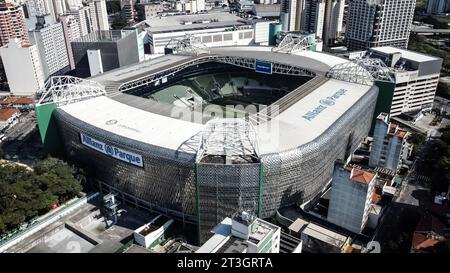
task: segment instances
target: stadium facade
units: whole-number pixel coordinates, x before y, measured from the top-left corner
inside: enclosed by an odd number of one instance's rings
[[[56,77],[49,81],[36,108],[40,131],[45,145],[50,149],[58,150],[58,144],[62,147],[68,159],[78,164],[96,179],[102,190],[116,192],[124,201],[162,213],[183,221],[198,224],[200,241],[206,240],[212,227],[237,210],[251,211],[263,219],[273,216],[279,208],[295,204],[307,205],[327,187],[332,177],[334,162],[338,159],[344,160],[358,145],[369,132],[378,94],[378,90],[362,67],[358,67],[363,76],[345,80],[330,76],[330,69],[349,61],[318,52],[304,51],[294,54],[279,53],[268,47],[243,47],[210,48],[207,53],[192,55],[169,55],[137,64],[113,70],[86,80],[66,80]],[[176,97],[176,102],[166,103],[147,94],[192,76],[234,70],[242,73],[259,72],[267,76],[274,75],[279,79],[299,78],[299,86],[276,98],[272,104],[254,113],[244,114],[242,118],[219,118],[209,115],[194,118],[198,113],[195,109],[196,96]],[[351,77],[355,69],[344,72]]]

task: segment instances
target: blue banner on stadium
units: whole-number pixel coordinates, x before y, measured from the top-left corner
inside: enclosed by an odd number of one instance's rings
[[[272,63],[256,60],[255,67],[255,71],[261,73],[268,74],[272,74]]]

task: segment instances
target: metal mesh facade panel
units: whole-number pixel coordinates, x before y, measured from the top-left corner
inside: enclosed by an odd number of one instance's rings
[[[335,160],[344,158],[349,151],[354,151],[358,145],[369,132],[378,92],[377,86],[368,92],[318,138],[311,142],[294,149],[274,154],[260,155],[262,169],[260,163],[227,165],[195,163],[195,155],[154,146],[120,136],[93,126],[79,120],[60,109],[56,109],[54,113],[65,148],[67,156],[72,160],[79,163],[87,171],[106,183],[122,191],[152,203],[160,211],[168,210],[190,217],[196,215],[200,218],[201,237],[205,238],[217,223],[237,210],[248,209],[258,212],[258,204],[262,209],[261,218],[273,216],[278,208],[296,203],[304,203],[315,197],[331,179]],[[82,144],[80,140],[80,132],[108,144],[142,156],[144,167],[138,167],[98,152]],[[258,203],[260,192],[260,174],[262,178],[262,204]],[[199,215],[197,215],[197,196]]]
[[[195,199],[196,193],[194,172],[195,160],[195,154],[188,154],[154,146],[122,137],[87,124],[69,115],[58,108],[54,113],[59,125],[59,130],[65,146],[67,156],[72,160],[81,164],[84,169],[106,183],[122,191],[154,204],[155,209],[162,211],[171,210],[190,216],[195,215]],[[143,159],[144,167],[138,167],[98,152],[82,144],[80,140],[80,132],[105,143],[141,155]]]
[[[262,155],[261,160],[264,167],[263,181],[262,212],[261,216],[265,218],[273,216],[278,208],[297,203],[303,203],[309,201],[322,191],[332,177],[334,162],[338,159],[345,159],[347,151],[353,152],[369,131],[378,93],[378,89],[374,87],[320,136],[313,141],[292,150],[274,154]]]
[[[197,167],[198,199],[201,241],[205,241],[211,234],[211,230],[214,226],[225,218],[230,217],[233,213],[243,210],[250,211],[256,214],[258,209],[259,189],[259,174],[260,168],[259,163],[251,164],[219,165],[221,164],[206,164],[198,163]]]

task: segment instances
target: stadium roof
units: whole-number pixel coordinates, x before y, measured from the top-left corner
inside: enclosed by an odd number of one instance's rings
[[[258,138],[259,154],[275,153],[295,148],[312,141],[321,135],[342,116],[373,87],[322,77],[335,63],[346,62],[343,59],[316,52],[303,52],[296,55],[270,52],[270,47],[224,47],[222,48],[211,48],[208,55],[245,57],[299,66],[317,73],[316,78],[310,81],[310,86],[303,85],[298,88],[308,89],[298,93],[285,109],[272,119],[254,126]],[[99,97],[63,106],[59,109],[87,123],[121,136],[152,145],[193,154],[197,152],[199,141],[199,135],[204,126],[205,120],[191,122],[189,108],[176,109],[173,105],[160,103],[136,96],[120,93],[117,85],[108,92],[108,97]],[[116,69],[90,79],[101,83],[106,86],[112,82],[123,83],[178,64],[191,61],[202,56],[194,57],[190,56],[166,55],[159,58],[133,65]],[[118,120],[115,125],[106,125],[107,120]],[[178,115],[174,115],[175,110]]]

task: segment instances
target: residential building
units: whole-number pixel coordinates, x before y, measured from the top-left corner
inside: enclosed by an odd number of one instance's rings
[[[150,19],[157,16],[160,13],[164,12],[166,9],[167,5],[162,2],[153,2],[149,3],[138,3],[137,6],[137,12],[139,20],[143,21],[144,20]]]
[[[128,30],[124,31],[116,30],[111,30],[109,31],[96,31],[75,40],[71,43],[73,50],[76,74],[79,77],[87,77],[92,76],[91,70],[100,73],[124,66],[139,62],[144,50],[141,44],[143,43],[138,34],[137,30]]]
[[[72,15],[78,23],[79,27],[80,36],[84,36],[92,32],[94,28],[93,25],[93,21],[92,23],[90,8],[88,7],[82,7],[76,9],[67,11],[64,15]]]
[[[72,42],[80,37],[81,37],[80,32],[79,25],[74,16],[72,15],[61,15],[59,18],[60,22],[62,23],[64,35],[65,44],[67,49],[69,64],[71,70],[75,69],[75,64],[73,56],[73,52],[72,48],[71,43]]]
[[[346,34],[347,46],[349,50],[364,50],[372,47],[389,46],[407,48],[413,19],[416,0],[386,0],[382,1],[352,0],[349,5],[348,23],[346,27]]]
[[[62,23],[48,24],[45,21],[44,17],[38,17],[38,22],[36,25],[35,29],[29,31],[30,40],[31,44],[36,45],[38,49],[43,69],[44,77],[46,79],[50,76],[63,74],[69,70],[69,60],[64,35]]]
[[[326,0],[299,0],[297,6],[298,6],[297,13],[297,24],[296,29],[310,33],[315,33],[317,37],[322,38],[325,20]]]
[[[20,39],[11,39],[9,43],[0,48],[0,55],[2,59],[9,85],[11,94],[15,96],[32,96],[40,89],[44,87],[44,76],[38,50],[36,45],[24,44]]]
[[[248,45],[254,43],[254,28],[252,22],[244,20],[237,16],[227,13],[210,13],[206,14],[184,15],[177,15],[153,18],[145,21],[147,31],[152,54],[164,54],[164,49],[168,43],[174,39],[178,39],[183,38],[187,34],[199,37],[202,43],[209,47],[219,46]]]
[[[427,55],[420,53],[398,48],[390,47],[378,47],[369,49],[370,58],[379,58],[389,67],[393,70],[394,83],[389,87],[381,86],[380,91],[384,100],[379,102],[383,107],[382,111],[388,113],[392,116],[397,116],[402,113],[406,113],[431,110],[433,103],[439,79],[440,72],[443,60],[440,58]]]
[[[326,6],[324,16],[325,19],[323,32],[322,39],[326,45],[333,45],[336,40],[342,36],[343,30],[343,24],[345,5],[345,0],[326,0]]]
[[[90,12],[90,18],[92,23],[92,27],[93,31],[101,30],[102,31],[109,30],[108,16],[106,6],[106,0],[91,0],[88,4]]]
[[[278,19],[280,15],[280,6],[279,4],[267,5],[259,4],[255,4],[252,9],[252,13],[259,17],[266,18],[274,19]]]
[[[134,7],[134,5],[133,0],[121,0],[121,8],[122,16],[125,21],[129,25],[133,25],[135,21],[135,17],[137,16],[137,13]]]
[[[450,1],[448,0],[428,0],[427,5],[427,10],[426,10],[428,14],[437,14],[446,13],[450,12]]]
[[[400,129],[397,124],[389,123],[389,116],[385,112],[378,115],[375,125],[373,140],[370,152],[369,163],[369,167],[373,168],[378,167],[382,167],[396,171],[398,167],[404,148],[407,131]]]
[[[24,109],[28,109],[33,108],[34,100],[33,98],[29,97],[21,97],[9,96],[11,97],[7,97],[0,100],[0,108],[5,108]]]
[[[29,39],[24,19],[24,12],[22,6],[7,3],[1,4],[0,2],[0,47],[8,43],[10,39],[18,38],[22,40],[23,43],[28,43]]]
[[[10,127],[14,126],[17,122],[18,117],[20,116],[20,112],[18,109],[6,108],[1,108],[0,111],[0,131],[2,131]]]
[[[199,248],[196,252],[199,253],[279,253],[280,249],[280,238],[281,228],[273,224],[258,218],[246,212],[240,212],[232,216],[232,218],[227,217],[213,229],[214,235]]]
[[[298,25],[297,21],[298,15],[297,4],[297,0],[281,0],[280,3],[280,22],[282,25],[282,30],[285,31],[293,31],[297,30],[297,25]]]
[[[369,215],[369,210],[372,203],[372,197],[376,180],[376,174],[369,171],[360,169],[360,167],[347,165],[337,162],[334,168],[331,191],[331,195],[327,218],[328,221],[353,232],[360,234],[366,225]]]

